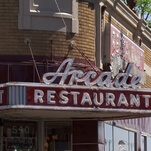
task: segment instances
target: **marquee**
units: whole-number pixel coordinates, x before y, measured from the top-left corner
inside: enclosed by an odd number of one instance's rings
[[[73,65],[74,59],[70,58],[63,61],[56,72],[49,72],[44,74],[42,83],[13,82],[0,85],[0,112],[2,111],[5,115],[9,114],[8,110],[11,112],[10,114],[16,116],[10,111],[14,111],[18,115],[25,112],[29,116],[43,116],[45,111],[47,116],[51,117],[57,116],[80,117],[103,117],[107,118],[130,117],[138,117],[149,116],[151,112],[151,93],[150,89],[144,89],[140,88],[141,75],[132,75],[131,71],[134,65],[130,62],[124,72],[118,73],[114,78],[111,72],[103,72],[89,71],[86,73],[81,70],[76,70]]]

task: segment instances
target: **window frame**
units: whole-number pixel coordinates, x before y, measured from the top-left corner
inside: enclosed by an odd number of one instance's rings
[[[124,139],[124,143],[127,144],[127,148],[129,151],[130,147],[129,145],[132,144],[130,141],[131,140],[130,137],[131,133],[134,133],[134,144],[133,144],[134,146],[134,150],[136,150],[136,144],[137,140],[136,136],[136,132],[128,129],[122,128],[124,127],[115,126],[111,124],[107,123],[105,123],[105,150],[106,151],[106,149],[110,148],[110,150],[115,150],[115,139],[116,141],[115,129],[125,130],[122,132],[126,131],[124,132],[127,132],[127,139],[129,139],[125,141]],[[106,137],[106,132],[108,132],[109,130],[106,130],[106,127],[110,128],[110,134],[109,138],[110,138],[109,142],[107,139],[106,141],[107,135]],[[109,148],[107,145],[106,147],[106,144],[110,144]]]
[[[76,0],[72,0],[72,10],[71,14],[69,13],[61,12],[57,11],[59,12],[45,11],[40,11],[36,10],[38,6],[34,2],[34,0],[19,0],[19,5],[18,24],[18,29],[38,30],[42,30],[55,31],[65,32],[78,33],[79,31],[78,12],[78,3]],[[64,23],[65,21],[67,28],[65,27]],[[60,26],[56,27],[56,25],[60,25]],[[61,25],[59,24],[63,24]],[[63,20],[64,18],[64,21]]]
[[[68,148],[64,149],[67,150],[71,151],[72,149],[72,133],[71,129],[72,127],[72,123],[69,121],[45,121],[45,130],[44,135],[45,133],[44,148],[46,149],[55,150],[57,151],[57,147],[56,149],[57,145],[58,147],[62,146],[62,150],[63,148],[62,143],[66,143],[64,144],[68,146],[63,146]]]

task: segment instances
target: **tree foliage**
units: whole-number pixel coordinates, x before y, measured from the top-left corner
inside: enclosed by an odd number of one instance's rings
[[[137,4],[136,8],[137,12],[141,15],[141,18],[147,21],[150,20],[151,14],[151,0],[137,0]]]
[[[137,3],[136,10],[140,15],[142,19],[143,19],[147,22],[149,27],[151,28],[151,0],[137,0]]]

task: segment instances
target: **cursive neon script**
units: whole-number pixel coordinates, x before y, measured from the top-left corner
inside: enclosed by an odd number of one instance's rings
[[[45,84],[50,84],[48,85],[55,83],[55,81],[58,77],[59,79],[58,84],[61,85],[67,84],[68,85],[81,85],[81,83],[85,85],[86,86],[110,87],[121,88],[131,88],[135,89],[138,88],[141,80],[141,76],[139,75],[135,75],[131,77],[130,78],[130,73],[133,67],[133,63],[129,63],[124,73],[118,73],[113,79],[112,77],[112,73],[110,72],[103,72],[98,75],[95,71],[90,71],[86,73],[85,73],[81,70],[71,70],[72,68],[73,63],[74,59],[73,58],[69,58],[69,59],[64,60],[55,73],[49,72],[44,74],[43,76],[43,80]]]

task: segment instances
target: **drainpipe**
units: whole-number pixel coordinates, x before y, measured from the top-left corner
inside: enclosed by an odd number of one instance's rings
[[[103,26],[103,20],[104,14],[106,7],[103,2],[99,2],[101,3],[95,3],[95,11],[96,9],[95,14],[96,12],[95,17],[96,32],[95,35],[96,33],[95,37],[96,41],[95,39],[95,47],[96,51],[95,52],[96,62],[96,66],[102,69],[103,69],[102,60],[102,43],[103,39],[102,34],[103,32],[102,31],[104,27]]]

